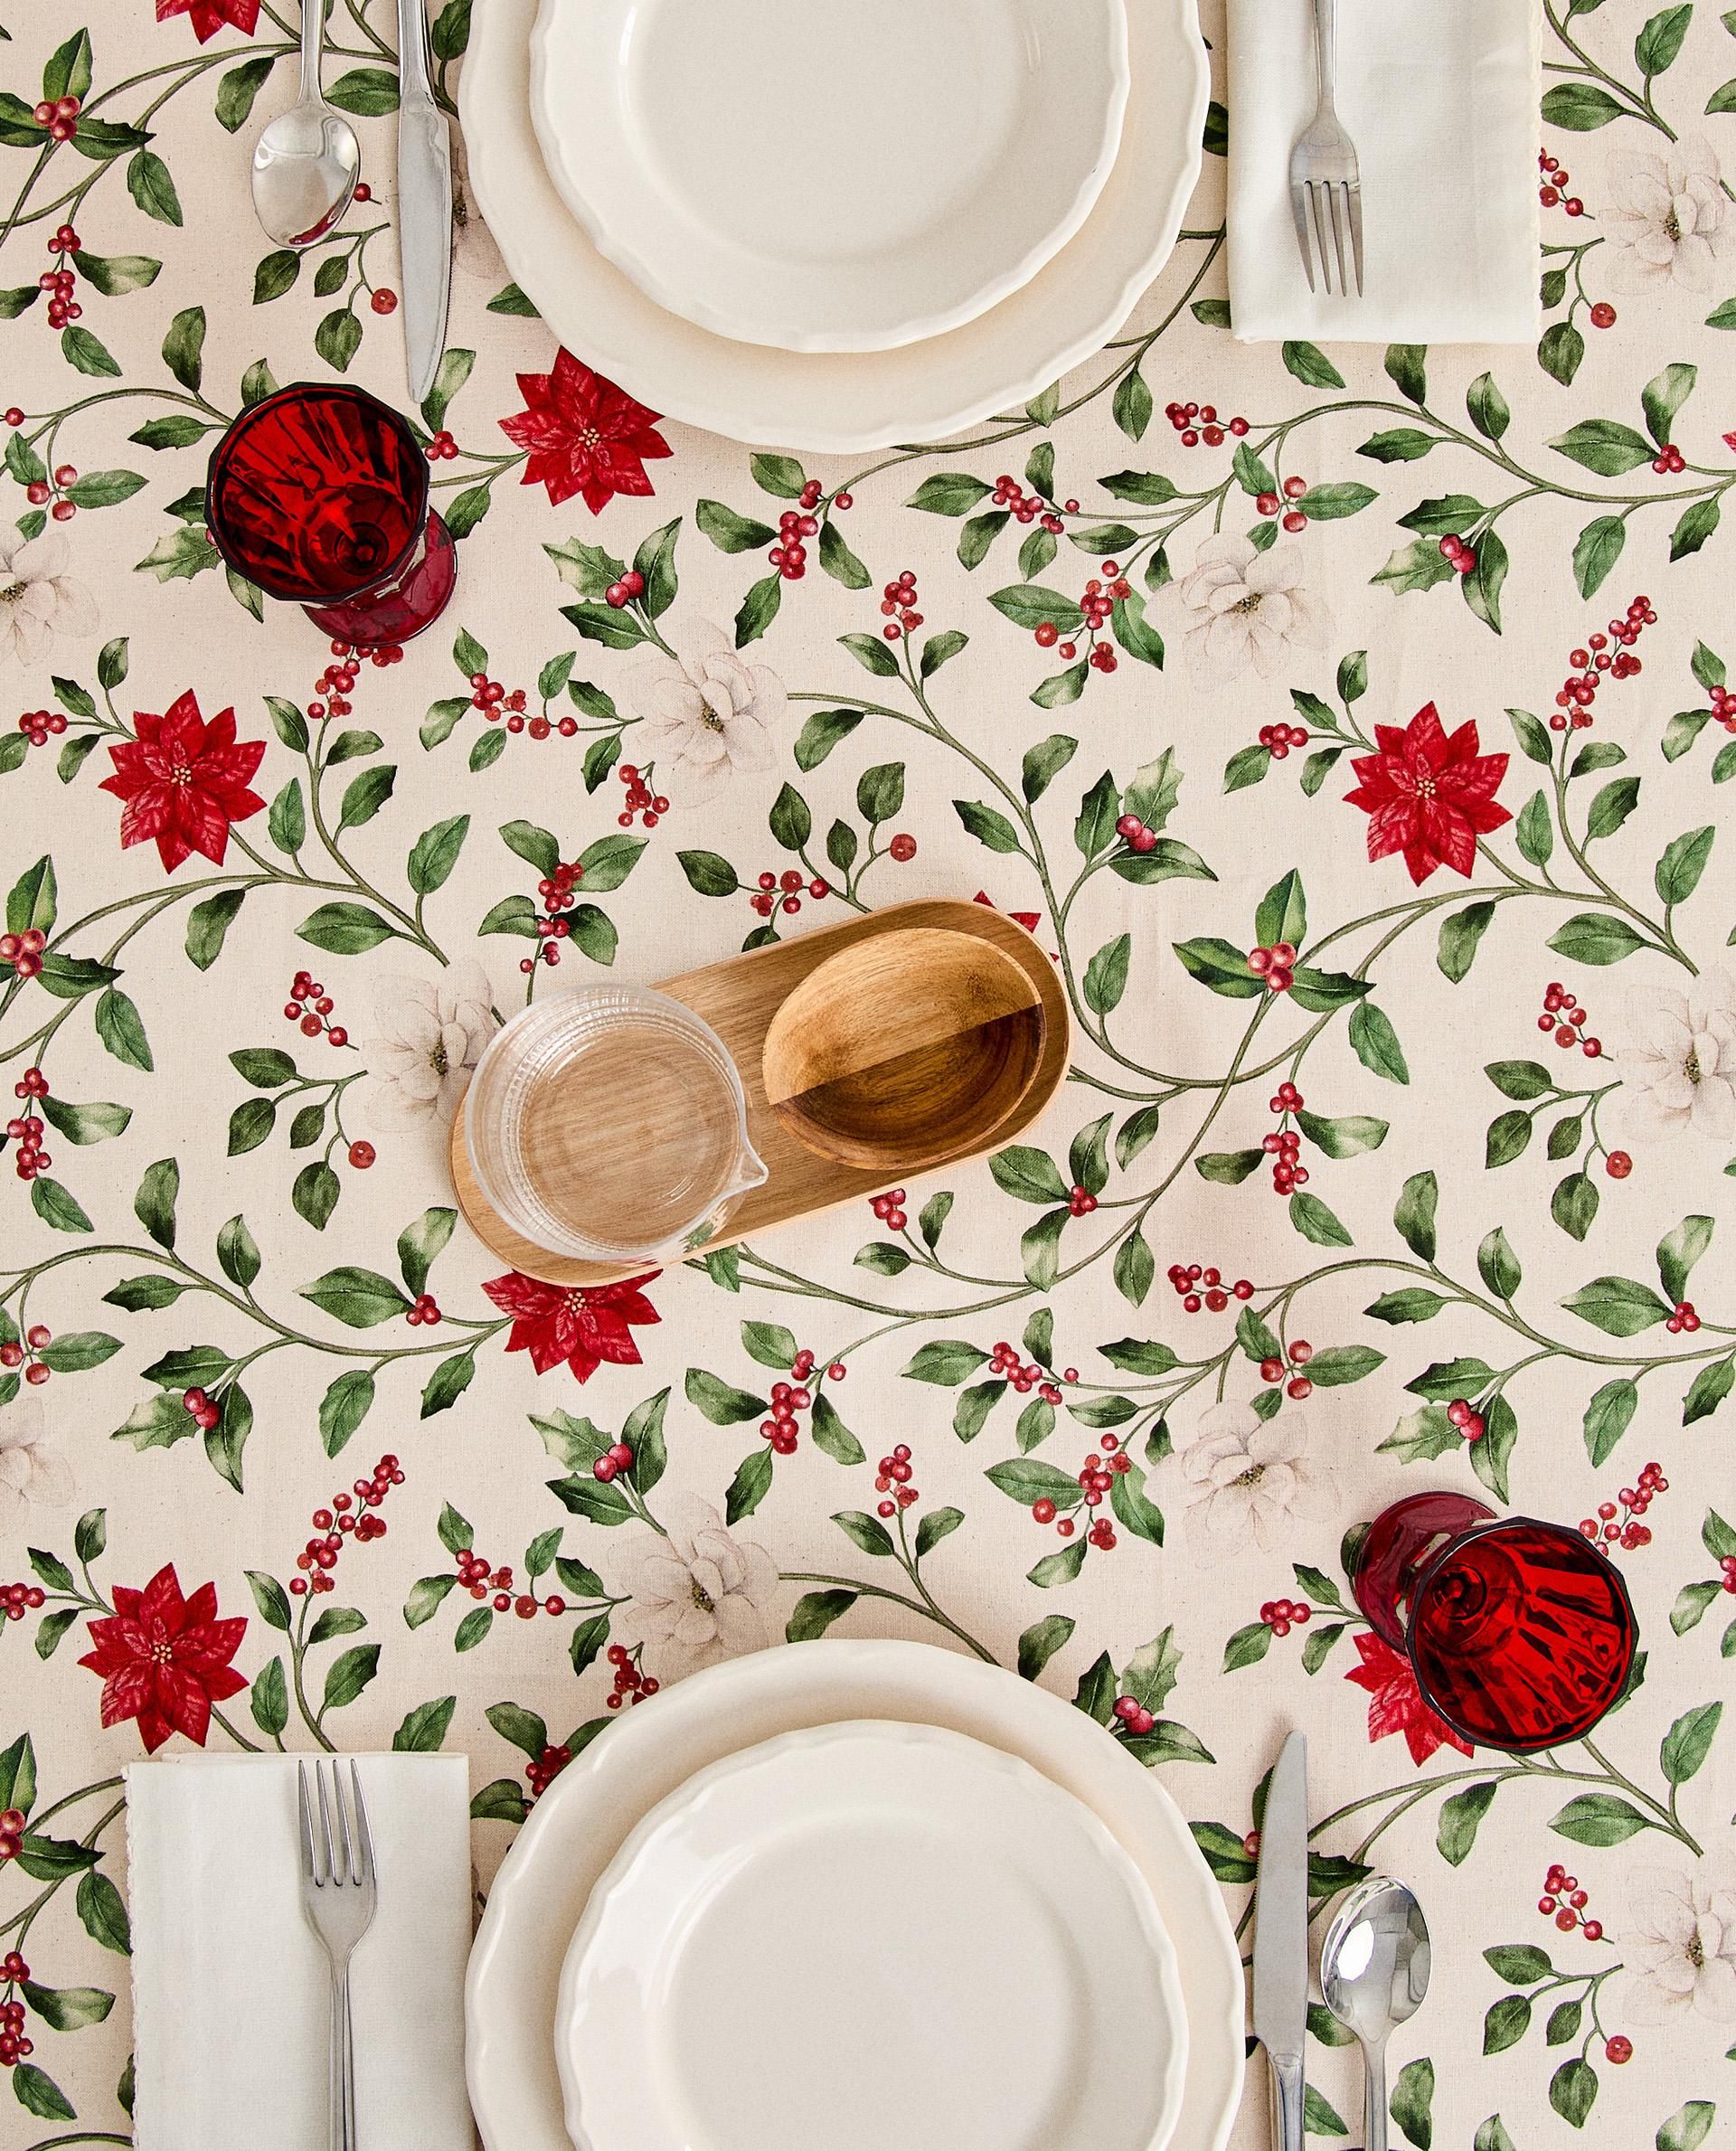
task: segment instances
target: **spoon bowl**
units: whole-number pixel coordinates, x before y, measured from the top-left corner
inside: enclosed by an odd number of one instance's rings
[[[300,90],[297,104],[269,123],[255,146],[250,186],[257,216],[267,235],[281,247],[299,250],[316,242],[343,216],[354,196],[360,168],[359,144],[353,127],[322,97],[321,80],[326,0],[304,0]]]
[[[1328,2010],[1354,2034],[1363,2049],[1366,2066],[1364,2151],[1387,2151],[1387,2104],[1384,2047],[1392,2029],[1411,2017],[1426,1995],[1431,1967],[1431,1944],[1420,1901],[1406,1885],[1389,1877],[1370,1877],[1351,1892],[1329,1926],[1321,1951],[1321,1987]]]
[[[342,217],[354,196],[360,167],[359,143],[350,123],[317,97],[300,103],[270,122],[255,145],[252,167],[252,195],[258,219],[268,235],[281,247],[298,249],[313,244]]]

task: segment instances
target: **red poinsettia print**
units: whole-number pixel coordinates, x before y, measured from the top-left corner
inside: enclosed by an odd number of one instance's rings
[[[135,713],[135,741],[108,748],[116,770],[99,788],[122,798],[121,841],[123,847],[155,839],[165,872],[172,872],[194,851],[216,863],[223,863],[230,826],[262,810],[265,802],[247,786],[264,756],[263,742],[237,741],[234,710],[226,708],[207,723],[202,718],[194,694],[189,689],[164,714]]]
[[[1413,1763],[1420,1766],[1443,1744],[1470,1756],[1474,1749],[1424,1703],[1410,1661],[1373,1634],[1363,1631],[1354,1638],[1363,1664],[1346,1674],[1345,1678],[1371,1693],[1367,1729],[1371,1741],[1402,1731]]]
[[[488,1298],[514,1318],[506,1350],[528,1350],[539,1375],[565,1362],[581,1383],[603,1363],[637,1364],[642,1357],[628,1326],[656,1324],[661,1318],[641,1288],[661,1274],[655,1270],[633,1278],[590,1288],[564,1288],[514,1272],[484,1284]]]
[[[218,1618],[215,1585],[208,1582],[184,1599],[173,1563],[162,1568],[142,1591],[122,1586],[114,1588],[115,1616],[91,1620],[88,1626],[95,1648],[78,1662],[104,1678],[100,1715],[105,1728],[136,1718],[146,1753],[156,1752],[177,1729],[201,1747],[205,1744],[212,1704],[240,1693],[249,1684],[231,1665],[247,1626],[245,1617]]]
[[[1494,801],[1509,763],[1506,753],[1480,755],[1477,723],[1468,722],[1449,736],[1444,731],[1435,703],[1429,703],[1403,728],[1376,725],[1378,753],[1355,759],[1352,765],[1361,782],[1345,798],[1370,815],[1367,842],[1371,862],[1401,851],[1414,883],[1420,884],[1441,864],[1467,877],[1473,869],[1477,835],[1488,834],[1512,819],[1509,811]]]
[[[156,11],[157,22],[165,22],[178,15],[190,15],[197,42],[205,42],[220,29],[227,24],[250,36],[255,32],[259,10],[259,0],[156,0]]]
[[[543,484],[553,506],[580,494],[593,514],[598,514],[614,495],[650,495],[654,489],[644,467],[646,460],[669,457],[674,452],[656,429],[660,418],[562,348],[550,374],[518,374],[518,386],[528,408],[499,423],[509,439],[530,452],[522,484]]]

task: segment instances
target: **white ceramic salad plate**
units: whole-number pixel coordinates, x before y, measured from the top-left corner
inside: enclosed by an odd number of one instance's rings
[[[1027,280],[1080,228],[1114,162],[1128,85],[1125,0],[954,0],[910,8],[878,0],[542,0],[532,45],[532,109],[549,175],[595,246],[661,307],[722,335],[799,352],[876,351],[941,333],[976,316]]]
[[[530,42],[540,0],[477,0],[460,88],[460,109],[475,197],[514,278],[573,354],[663,414],[750,444],[844,455],[949,435],[1036,394],[1115,335],[1169,255],[1199,171],[1209,77],[1194,0],[1127,0],[1129,86],[1119,149],[1101,192],[1077,234],[1022,287],[983,315],[948,333],[880,353],[790,353],[714,335],[662,308],[596,249],[563,202],[544,165],[532,119]]]
[[[1140,1871],[1093,1812],[1017,1758],[948,1730],[871,1720],[794,1732],[717,1762],[656,1807],[630,1835],[595,1888],[565,1959],[555,2034],[570,2134],[578,2151],[1163,2151],[1179,2110],[1187,2036],[1172,1947]]]
[[[693,1676],[617,1723],[573,1759],[532,1810],[493,1882],[467,1974],[467,2072],[472,2102],[487,2151],[571,2151],[556,2055],[557,2003],[564,1959],[599,1880],[649,1812],[710,1765],[792,1731],[869,1719],[946,1728],[1018,1758],[1097,1815],[1140,1871],[1175,1949],[1187,2034],[1186,2074],[1173,2142],[1178,2151],[1224,2151],[1240,2099],[1244,2073],[1242,1968],[1222,1898],[1179,1810],[1153,1774],[1130,1761],[1104,1730],[1071,1704],[1008,1672],[921,1643],[833,1640],[769,1649]]]

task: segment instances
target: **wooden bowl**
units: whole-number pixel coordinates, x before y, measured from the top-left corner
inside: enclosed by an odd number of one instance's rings
[[[898,1175],[980,1146],[1012,1116],[1033,1082],[1043,1057],[1048,1023],[1036,983],[1009,954],[976,935],[944,929],[888,930],[847,947],[809,973],[779,1005],[766,1032],[761,1067],[767,1102],[788,1132],[810,1151],[851,1165]]]

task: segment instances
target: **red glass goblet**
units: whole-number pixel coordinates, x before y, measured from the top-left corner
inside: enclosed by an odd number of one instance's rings
[[[223,561],[270,597],[301,604],[316,625],[332,637],[364,650],[402,643],[429,626],[449,601],[456,577],[456,549],[446,524],[429,508],[429,474],[426,457],[402,416],[354,386],[300,383],[283,388],[245,411],[226,432],[212,455],[207,483],[207,524]]]
[[[1521,1752],[1550,1748],[1587,1735],[1624,1693],[1633,1662],[1638,1630],[1626,1585],[1612,1560],[1574,1529],[1524,1517],[1497,1517],[1483,1502],[1458,1494],[1433,1493],[1401,1499],[1375,1518],[1358,1556],[1353,1587],[1357,1604],[1380,1637],[1410,1656],[1424,1702],[1472,1744]]]

